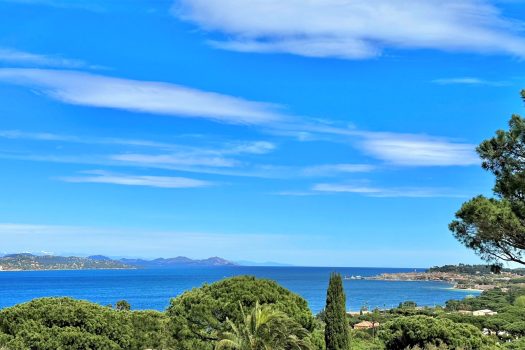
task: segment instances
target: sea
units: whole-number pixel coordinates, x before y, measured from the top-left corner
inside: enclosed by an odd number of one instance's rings
[[[194,288],[236,275],[249,275],[273,280],[306,299],[313,313],[318,313],[324,307],[329,276],[331,272],[338,272],[347,277],[343,282],[349,311],[359,311],[362,307],[386,309],[394,307],[404,301],[414,301],[420,306],[429,306],[444,305],[447,300],[479,295],[479,292],[453,289],[451,284],[443,282],[425,281],[390,281],[355,279],[350,279],[351,276],[367,277],[385,273],[420,271],[425,269],[403,268],[383,268],[349,267],[340,268],[316,267],[264,267],[231,266],[227,267],[201,267],[158,269],[114,270],[30,271],[0,272],[0,309],[42,297],[60,297],[65,296],[86,300],[104,305],[114,304],[119,300],[126,299],[134,309],[142,309],[165,310],[169,305],[170,299]]]

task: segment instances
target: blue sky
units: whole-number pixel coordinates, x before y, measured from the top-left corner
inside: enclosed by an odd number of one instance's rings
[[[456,242],[446,227],[463,201],[477,194],[489,194],[493,179],[480,169],[474,146],[505,126],[512,113],[524,112],[518,93],[524,87],[525,7],[524,1],[447,0],[443,1],[385,0],[262,1],[98,1],[13,0],[0,2],[0,222],[1,252],[21,251],[149,257],[186,255],[197,259],[216,255],[233,260],[274,261],[302,265],[337,266],[418,266],[479,261],[473,254]]]

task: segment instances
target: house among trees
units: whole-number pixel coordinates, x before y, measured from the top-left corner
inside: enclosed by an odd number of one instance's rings
[[[479,310],[472,312],[473,316],[490,316],[497,315],[497,312],[487,309],[483,309],[485,310]]]
[[[373,329],[379,327],[380,324],[377,322],[363,321],[361,322],[356,324],[352,327],[356,330],[364,330]]]

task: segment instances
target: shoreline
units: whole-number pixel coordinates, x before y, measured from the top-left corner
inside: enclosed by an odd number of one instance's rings
[[[485,291],[481,289],[469,288],[459,288],[453,287],[449,289],[452,289],[450,290],[459,291],[466,291],[475,292],[479,292],[481,293]]]

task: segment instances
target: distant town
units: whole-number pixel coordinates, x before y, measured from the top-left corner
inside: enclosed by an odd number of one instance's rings
[[[442,267],[433,267],[423,272],[385,273],[377,276],[367,277],[364,279],[391,281],[441,281],[453,284],[455,289],[476,290],[483,291],[498,288],[507,288],[509,284],[525,287],[525,269],[497,269],[495,270],[488,265],[470,265],[460,264],[458,265],[446,265]]]

